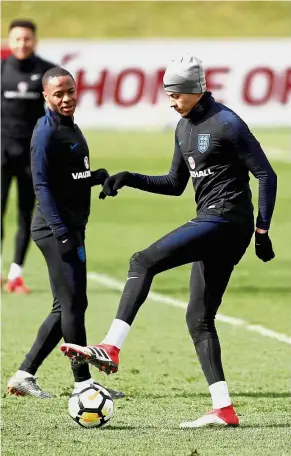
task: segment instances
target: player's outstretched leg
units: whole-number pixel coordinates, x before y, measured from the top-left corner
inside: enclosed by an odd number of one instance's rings
[[[130,267],[127,279],[120,302],[116,317],[113,321],[109,330],[104,340],[99,345],[83,347],[73,344],[63,343],[60,348],[63,353],[70,358],[79,362],[88,362],[107,374],[113,373],[117,372],[119,364],[119,353],[122,345],[131,327],[131,325],[140,307],[146,299],[154,276],[159,271],[157,267],[157,261],[154,260],[156,248],[155,243],[150,248],[133,255],[130,261]]]
[[[118,372],[119,360],[119,353],[122,345],[131,327],[131,325],[140,307],[147,297],[153,277],[153,273],[150,268],[145,268],[140,265],[139,261],[143,261],[142,253],[131,259],[131,266],[126,284],[121,299],[117,313],[105,338],[101,344],[92,346],[81,346],[74,344],[66,343],[62,344],[60,348],[62,352],[72,360],[81,363],[87,362],[91,364],[107,374]]]

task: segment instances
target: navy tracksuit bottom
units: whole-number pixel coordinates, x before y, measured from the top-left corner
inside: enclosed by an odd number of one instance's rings
[[[197,218],[181,226],[168,234],[144,250],[134,254],[131,259],[128,277],[133,279],[127,280],[121,299],[117,313],[116,318],[124,321],[131,325],[140,307],[146,299],[155,275],[164,271],[189,263],[193,263],[190,282],[190,297],[186,315],[186,319],[189,331],[195,346],[196,351],[204,373],[209,384],[225,380],[221,362],[220,346],[215,326],[215,317],[235,265],[239,262],[250,242],[254,228],[252,220],[248,226],[238,226],[220,217],[214,216],[209,216],[203,219]]]
[[[81,345],[86,345],[85,314],[88,305],[87,294],[86,258],[80,259],[76,251],[65,261],[61,256],[57,244],[56,238],[52,234],[35,241],[46,261],[48,269],[50,282],[53,298],[53,305],[51,311],[43,322],[38,331],[36,339],[29,352],[25,358],[19,369],[26,371],[34,375],[42,363],[63,338],[65,342],[74,343]],[[75,381],[80,382],[91,378],[88,365],[84,364],[72,363],[72,368]],[[76,235],[80,245],[85,248],[83,232],[77,232]]]

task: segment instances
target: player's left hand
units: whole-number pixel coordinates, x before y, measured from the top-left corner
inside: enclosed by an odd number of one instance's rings
[[[256,232],[255,235],[255,246],[256,254],[263,262],[267,262],[271,260],[275,257],[275,254],[273,250],[272,243],[269,237],[268,232],[262,233]]]
[[[97,185],[101,185],[103,186],[106,180],[109,176],[109,174],[107,170],[102,168],[94,171],[91,171],[91,175],[92,183],[93,186]]]
[[[117,195],[118,194],[118,190],[125,186],[129,184],[131,179],[131,173],[124,171],[111,176],[107,178],[103,186],[103,189],[99,196],[99,199],[105,199],[106,196],[109,196],[113,197]]]

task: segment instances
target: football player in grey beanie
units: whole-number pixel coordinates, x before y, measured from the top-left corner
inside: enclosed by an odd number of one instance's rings
[[[168,66],[164,75],[163,82],[164,88],[170,99],[171,105],[182,117],[186,116],[189,112],[198,102],[206,91],[206,82],[204,69],[203,69],[201,60],[189,54],[186,54],[180,58],[172,61]],[[177,102],[174,100],[180,100]]]
[[[260,145],[241,118],[226,106],[215,101],[210,92],[206,90],[205,76],[201,61],[197,57],[187,54],[171,62],[164,75],[164,87],[172,106],[182,117],[176,126],[174,155],[169,173],[161,176],[151,176],[125,171],[109,177],[104,184],[102,196],[116,196],[120,188],[127,186],[158,194],[181,196],[191,176],[197,205],[197,216],[166,235],[145,249],[131,256],[128,276],[116,315],[106,336],[101,344],[84,347],[64,343],[60,349],[71,358],[90,363],[109,373],[118,371],[120,350],[140,307],[146,299],[155,275],[164,271],[189,263],[193,263],[190,281],[190,297],[186,315],[187,324],[204,374],[208,383],[213,407],[211,411],[196,420],[181,423],[180,428],[194,428],[212,425],[229,426],[239,426],[239,420],[231,401],[222,366],[220,345],[215,325],[215,317],[233,270],[241,259],[250,243],[254,230],[253,206],[249,182],[249,171],[259,180],[259,205],[255,231],[255,248],[257,257],[266,263],[275,257],[268,233],[275,203],[277,183],[276,176]],[[155,363],[155,352],[152,359]]]
[[[163,81],[165,90],[172,92],[190,94],[198,94],[201,96],[206,90],[206,84],[205,75],[201,60],[191,55],[186,55],[177,60],[173,60],[168,66],[164,75]]]

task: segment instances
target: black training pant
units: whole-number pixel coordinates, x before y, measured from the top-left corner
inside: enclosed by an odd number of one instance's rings
[[[1,242],[4,236],[3,221],[6,209],[10,186],[13,178],[15,177],[17,181],[18,199],[18,228],[16,236],[16,241],[13,262],[19,265],[23,265],[30,240],[30,227],[35,198],[30,167],[30,139],[17,140],[3,137],[1,139]]]
[[[209,384],[224,380],[224,375],[221,362],[220,346],[215,326],[215,317],[235,264],[239,262],[251,240],[253,229],[252,220],[248,226],[237,226],[220,217],[210,216],[203,220],[195,219],[176,229],[159,240],[146,249],[133,255],[130,261],[130,267],[126,284],[121,299],[117,313],[116,318],[124,321],[131,325],[140,307],[147,297],[153,279],[156,274],[189,263],[193,263],[190,284],[190,299],[186,316],[188,328],[204,373]]]
[[[34,375],[41,364],[56,346],[63,336],[65,342],[78,344],[83,346],[87,344],[85,325],[85,312],[88,304],[87,297],[86,260],[82,261],[79,257],[77,251],[66,261],[63,260],[59,252],[56,238],[52,235],[35,241],[45,258],[47,264],[53,297],[53,306],[50,313],[40,327],[35,341],[30,351],[27,355],[20,368]],[[89,368],[87,364],[81,365],[72,363],[72,367],[75,381],[80,382],[90,378]],[[78,240],[78,246],[84,246],[84,233],[79,232],[75,234]]]

